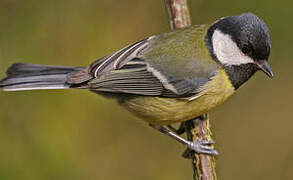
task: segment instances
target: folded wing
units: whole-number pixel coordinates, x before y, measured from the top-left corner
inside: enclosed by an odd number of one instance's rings
[[[210,78],[210,76],[200,77],[188,77],[179,79],[168,74],[164,73],[164,71],[152,65],[144,56],[144,52],[148,50],[153,42],[154,37],[151,37],[124,48],[108,56],[106,56],[94,62],[87,68],[70,76],[68,80],[68,83],[75,87],[87,88],[93,91],[121,93],[150,96],[173,97],[187,97],[192,96],[198,93],[201,86],[207,82]]]

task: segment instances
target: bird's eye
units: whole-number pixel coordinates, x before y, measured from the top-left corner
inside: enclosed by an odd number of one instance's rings
[[[242,52],[247,55],[250,55],[252,52],[251,48],[250,48],[246,46],[245,45],[242,49]]]

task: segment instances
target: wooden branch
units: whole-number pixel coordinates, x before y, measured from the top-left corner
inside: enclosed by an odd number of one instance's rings
[[[191,20],[189,10],[187,4],[187,0],[165,0],[167,8],[169,14],[170,26],[172,30],[187,27],[191,25]],[[215,167],[216,163],[215,161],[215,157],[208,155],[192,153],[191,152],[190,157],[192,160],[192,164],[194,173],[193,174],[194,180],[217,180]],[[203,116],[184,122],[184,126],[187,133],[187,138],[189,141],[208,140],[212,140],[211,136],[212,134],[210,128],[210,124],[208,114],[203,115]]]
[[[217,179],[216,172],[216,160],[214,156],[193,153],[189,155],[192,160],[192,164],[194,172],[193,174],[194,178],[194,180],[215,180]],[[207,113],[205,115],[195,118],[184,123],[187,134],[187,139],[191,141],[207,140],[209,141],[213,139],[211,137],[212,135],[210,128],[210,121]]]
[[[166,2],[167,9],[169,14],[170,26],[172,30],[187,27],[191,25],[191,20],[189,10],[187,4],[187,0],[165,0]]]

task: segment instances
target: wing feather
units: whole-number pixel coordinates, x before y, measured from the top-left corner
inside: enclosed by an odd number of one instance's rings
[[[131,63],[125,65],[125,69],[122,67],[121,69],[112,71],[92,80],[88,84],[91,90],[96,91],[116,92],[123,93],[135,94],[144,95],[161,95],[164,89],[161,82],[149,71],[148,73],[146,63],[142,68],[142,64],[137,68],[135,63],[131,62]]]
[[[129,61],[136,58],[143,50],[147,48],[148,44],[148,39],[145,39],[134,44],[126,47],[122,49],[111,55],[101,58],[103,59],[98,60],[91,65],[89,69],[90,69],[90,73],[95,77],[99,77],[99,76],[112,70],[115,70],[120,68],[124,65]]]
[[[70,84],[74,87],[84,87],[94,91],[106,92],[123,93],[139,95],[157,96],[164,97],[190,97],[198,94],[202,86],[207,82],[215,75],[217,68],[216,62],[211,61],[211,63],[198,60],[198,56],[194,52],[194,48],[198,48],[186,37],[178,36],[174,32],[148,38],[126,47],[108,56],[106,56],[94,62],[87,68],[69,77],[68,82]],[[193,53],[185,53],[189,56],[183,56],[177,53],[178,49],[190,52],[191,50]],[[168,36],[176,36],[174,41],[170,42]],[[167,51],[161,46],[174,49],[174,51]],[[191,37],[198,35],[194,33]],[[181,67],[186,69],[182,71]]]

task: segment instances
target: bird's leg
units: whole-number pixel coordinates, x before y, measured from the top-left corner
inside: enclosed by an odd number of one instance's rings
[[[181,137],[175,133],[171,131],[163,126],[159,126],[150,124],[151,127],[161,132],[162,133],[167,135],[181,143],[187,146],[187,148],[194,151],[199,154],[207,154],[217,156],[218,154],[218,152],[209,145],[214,144],[214,141],[193,141],[195,142],[189,141]]]
[[[167,126],[170,130],[174,132],[178,135],[184,134],[186,131],[183,123],[180,123],[180,125],[178,129],[175,128],[171,125],[167,125]]]

